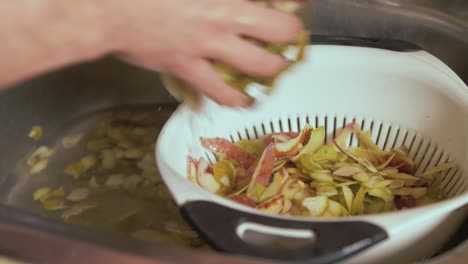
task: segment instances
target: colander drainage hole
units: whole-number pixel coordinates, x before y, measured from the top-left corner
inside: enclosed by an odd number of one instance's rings
[[[303,229],[280,228],[249,222],[244,222],[237,227],[236,234],[245,242],[251,245],[267,249],[286,250],[301,248],[307,246],[313,246],[316,240],[316,234],[311,230]]]

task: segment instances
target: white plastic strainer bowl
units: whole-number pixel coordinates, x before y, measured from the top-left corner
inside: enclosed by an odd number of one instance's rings
[[[375,48],[355,47],[335,45],[311,45],[308,50],[305,60],[280,78],[272,95],[251,109],[231,109],[220,106],[205,98],[198,112],[194,112],[185,105],[180,106],[164,127],[158,140],[156,153],[158,166],[163,178],[186,217],[212,245],[221,250],[232,253],[288,260],[310,261],[314,263],[322,263],[345,259],[350,263],[363,263],[376,261],[388,257],[407,261],[426,257],[440,246],[457,224],[444,225],[444,234],[411,256],[395,256],[405,248],[409,248],[418,243],[434,229],[442,225],[452,212],[468,203],[467,145],[468,141],[468,88],[448,67],[436,58],[424,51],[401,52]],[[443,162],[452,161],[459,165],[459,169],[452,169],[445,175],[442,185],[451,198],[432,205],[396,212],[343,218],[301,218],[268,215],[210,193],[191,183],[186,177],[186,156],[213,158],[199,143],[199,137],[224,137],[233,140],[258,137],[271,132],[288,131],[299,131],[306,123],[315,127],[325,125],[329,139],[340,128],[354,120],[364,129],[372,128],[372,138],[380,147],[387,149],[404,144],[410,149],[410,156],[415,160],[419,172]],[[239,235],[240,225],[244,230],[246,223],[252,226],[252,232],[274,237],[295,238],[297,231],[314,232],[313,238],[301,247],[284,251],[263,249],[250,240]],[[269,238],[257,235],[252,240],[264,240]],[[354,145],[357,141],[351,137],[349,144]]]

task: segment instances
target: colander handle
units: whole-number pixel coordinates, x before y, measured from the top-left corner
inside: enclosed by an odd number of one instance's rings
[[[230,253],[290,262],[292,261],[312,263],[332,263],[351,256],[368,248],[386,239],[388,236],[385,230],[373,224],[362,221],[304,221],[288,220],[248,213],[207,201],[193,201],[183,205],[181,209],[183,214],[189,222],[209,244],[218,250]],[[274,244],[277,242],[283,245]]]
[[[375,48],[384,49],[393,51],[404,52],[411,52],[424,50],[417,45],[402,40],[394,39],[386,39],[370,38],[350,36],[324,35],[311,35],[310,39],[312,45],[334,45],[353,46]]]

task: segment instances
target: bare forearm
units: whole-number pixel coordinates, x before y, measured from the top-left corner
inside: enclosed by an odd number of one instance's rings
[[[103,36],[102,21],[99,11],[90,0],[0,0],[0,15],[1,19],[0,26],[0,90],[14,83],[55,68],[85,60],[91,59],[101,55],[105,52],[102,43]]]
[[[280,11],[258,5],[258,1],[242,0],[67,0],[0,0],[0,90],[15,83],[45,72],[67,65],[92,59],[113,52],[126,61],[149,69],[170,74],[179,77],[198,90],[219,103],[231,106],[247,106],[251,100],[243,94],[229,86],[221,77],[210,62],[215,61],[226,64],[252,76],[266,77],[275,75],[287,64],[283,57],[269,52],[250,42],[246,41],[244,37],[255,38],[266,43],[276,44],[289,43],[296,40],[303,27],[301,20],[289,13],[291,5],[282,6]]]

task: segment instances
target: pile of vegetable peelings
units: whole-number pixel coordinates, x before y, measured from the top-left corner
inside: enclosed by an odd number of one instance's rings
[[[415,175],[416,165],[409,156],[408,149],[404,146],[385,151],[381,149],[371,140],[370,131],[362,131],[355,123],[347,125],[330,143],[324,144],[326,136],[324,127],[313,128],[307,124],[299,133],[295,132],[272,133],[253,140],[241,140],[234,143],[224,138],[200,138],[201,145],[216,156],[217,162],[211,165],[204,157],[197,160],[192,157],[188,157],[187,173],[190,180],[205,189],[239,203],[268,213],[280,215],[323,217],[340,217],[354,215],[373,214],[404,209],[435,202],[446,198],[440,187],[443,172],[455,167],[454,163],[445,163],[429,169],[419,175]],[[358,138],[358,146],[345,147],[348,139],[352,133]]]

